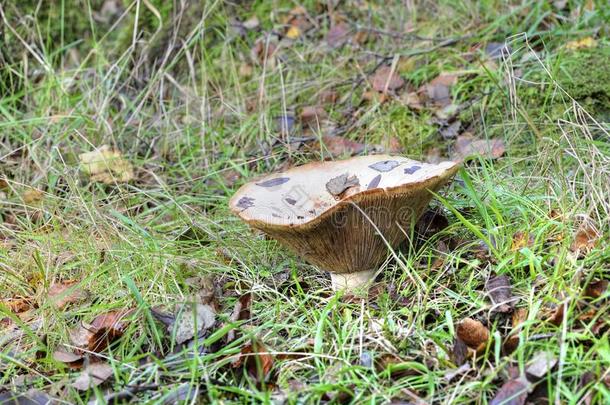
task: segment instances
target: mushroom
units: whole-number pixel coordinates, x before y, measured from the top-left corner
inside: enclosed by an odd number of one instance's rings
[[[402,157],[383,155],[372,155],[331,162],[315,162],[292,168],[280,173],[270,175],[243,185],[230,200],[229,205],[232,211],[252,227],[262,231],[291,249],[309,262],[330,273],[333,288],[351,290],[366,284],[374,278],[380,266],[387,257],[389,248],[395,248],[406,239],[409,227],[414,224],[423,212],[433,196],[431,191],[435,191],[447,182],[458,170],[458,163],[448,161],[437,164],[424,163]]]

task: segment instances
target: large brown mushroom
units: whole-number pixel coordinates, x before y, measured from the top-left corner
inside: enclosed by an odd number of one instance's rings
[[[374,277],[379,267],[387,257],[389,248],[395,248],[406,239],[410,228],[423,212],[431,199],[433,193],[450,179],[459,168],[456,162],[444,162],[437,164],[424,163],[401,157],[382,155],[372,155],[331,162],[315,162],[292,168],[281,173],[276,173],[248,183],[241,187],[229,202],[231,210],[251,226],[262,231],[279,241],[316,266],[330,272],[333,288],[338,289],[344,288],[351,289],[364,285]]]

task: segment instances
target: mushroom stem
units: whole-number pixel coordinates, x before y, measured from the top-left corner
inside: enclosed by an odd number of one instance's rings
[[[376,270],[367,270],[363,271],[347,273],[336,273],[330,272],[331,278],[332,287],[334,291],[343,290],[352,291],[364,286],[368,284],[375,278]]]

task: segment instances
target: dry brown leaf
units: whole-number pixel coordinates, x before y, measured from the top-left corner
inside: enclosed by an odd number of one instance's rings
[[[486,139],[478,139],[470,134],[464,134],[457,137],[454,149],[455,154],[454,158],[463,159],[471,156],[478,155],[490,158],[499,158],[504,154],[505,150],[504,141],[498,138]]]
[[[535,236],[526,231],[517,231],[513,236],[512,240],[511,249],[513,251],[518,251],[525,247],[532,247],[535,242]]]
[[[232,313],[230,317],[230,322],[235,322],[249,320],[251,316],[251,311],[252,293],[246,293],[239,298],[236,302]],[[230,342],[236,338],[235,330],[230,330],[227,334],[227,342]]]
[[[324,90],[319,93],[318,98],[320,103],[325,104],[334,104],[338,101],[339,95],[337,91],[331,89],[329,90]]]
[[[405,85],[405,81],[389,66],[382,66],[377,69],[371,80],[372,88],[376,91],[386,93],[384,92],[397,90]]]
[[[516,308],[511,317],[512,328],[508,336],[503,343],[503,352],[507,355],[511,354],[518,346],[520,341],[518,331],[520,326],[527,318],[528,314],[528,310],[525,308]]]
[[[424,109],[424,103],[420,96],[418,92],[407,92],[400,97],[401,102],[411,109],[418,111]]]
[[[365,145],[345,138],[340,136],[326,135],[321,137],[321,143],[317,140],[310,144],[310,150],[323,150],[321,151],[330,153],[332,157],[351,156],[362,153],[365,149]]]
[[[75,346],[83,351],[98,353],[105,349],[109,344],[115,341],[122,336],[127,326],[125,319],[133,311],[129,310],[116,310],[99,315],[89,324],[83,323],[70,331],[70,339]]]
[[[104,145],[93,151],[81,154],[79,156],[80,163],[83,171],[90,176],[91,181],[96,182],[101,182],[105,184],[114,184],[118,182],[130,182],[134,177],[134,171],[132,166],[122,155],[120,151],[111,149],[108,145]]]
[[[570,41],[565,44],[565,48],[568,50],[576,50],[581,49],[592,48],[597,46],[597,41],[593,38],[589,36],[581,39],[577,40]]]
[[[234,361],[232,365],[233,368],[245,367],[250,376],[260,383],[266,381],[273,367],[274,357],[268,351],[267,347],[261,342],[257,340],[253,340],[250,344],[245,345],[242,349],[240,354]]]
[[[512,311],[516,299],[512,294],[512,290],[511,281],[509,277],[505,275],[497,275],[490,278],[486,285],[486,289],[493,304],[492,312],[507,313]]]
[[[583,293],[584,297],[596,299],[603,295],[608,289],[609,281],[607,280],[597,280],[595,281],[591,281],[586,287]]]
[[[43,200],[44,196],[44,193],[40,190],[33,188],[29,188],[23,192],[22,197],[23,202],[28,205],[36,204]]]
[[[81,391],[86,391],[99,385],[106,381],[109,377],[113,375],[113,368],[107,363],[103,363],[91,363],[86,367],[72,384],[73,387]]]
[[[339,47],[345,44],[349,39],[350,30],[349,26],[345,23],[339,23],[332,26],[329,30],[325,38],[326,42],[330,47],[335,48]]]
[[[574,253],[581,256],[591,251],[596,246],[600,236],[599,232],[590,220],[585,220],[579,227],[574,236],[574,240],[570,246],[570,250]]]
[[[455,336],[451,354],[450,354],[452,362],[459,366],[463,365],[466,361],[468,359],[469,355],[468,347],[465,342],[458,337]]]
[[[53,354],[53,359],[58,362],[66,364],[69,368],[80,368],[83,364],[84,356],[77,354],[68,352],[61,350],[56,350]]]
[[[49,287],[47,294],[47,299],[49,303],[59,310],[63,309],[69,304],[76,303],[84,300],[88,297],[86,293],[79,285],[77,280],[67,280],[54,283]]]
[[[16,314],[22,313],[27,311],[33,308],[31,300],[27,298],[23,297],[14,297],[16,298],[11,298],[0,300],[0,305],[4,306],[10,311]]]
[[[302,108],[300,115],[301,124],[305,127],[310,126],[317,129],[320,125],[321,121],[329,117],[323,107],[319,106],[307,106]]]
[[[216,323],[216,314],[213,308],[209,305],[188,303],[179,306],[176,312],[175,319],[172,325],[168,326],[168,330],[175,338],[176,343],[182,344],[198,336],[201,331],[209,329]]]
[[[265,64],[271,67],[275,67],[275,55],[277,48],[276,42],[272,40],[268,40],[263,37],[258,39],[251,50],[251,55],[253,60],[257,61],[261,64]]]
[[[524,377],[517,378],[508,380],[498,391],[494,397],[489,403],[491,405],[523,405],[527,398],[528,394],[532,387],[531,383]]]
[[[466,345],[478,351],[482,348],[484,348],[489,338],[489,329],[479,321],[469,318],[465,318],[457,325],[456,330],[457,337],[461,339]]]

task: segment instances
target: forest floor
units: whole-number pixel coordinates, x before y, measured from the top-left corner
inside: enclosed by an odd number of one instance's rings
[[[0,1],[0,327],[0,402],[27,395],[37,404],[52,399],[65,403],[148,403],[205,402],[482,404],[567,403],[610,403],[610,248],[610,72],[609,9],[596,1],[441,1],[437,2],[307,1],[256,1],[66,0],[46,3]],[[409,241],[385,261],[382,272],[368,291],[352,294],[332,291],[329,277],[230,213],[227,200],[248,180],[302,163],[382,152],[429,162],[463,160],[463,168],[423,216]]]

